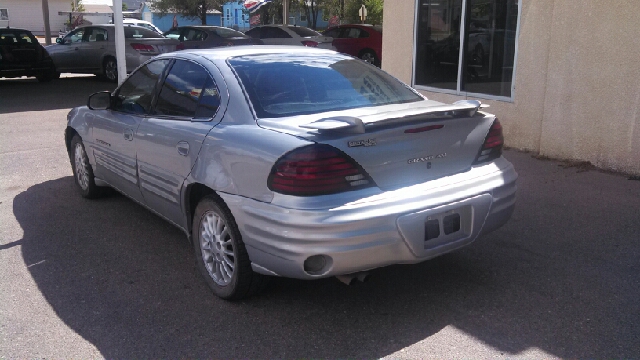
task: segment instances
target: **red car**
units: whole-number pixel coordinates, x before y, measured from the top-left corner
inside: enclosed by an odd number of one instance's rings
[[[332,46],[336,47],[337,51],[357,57],[376,66],[380,67],[382,55],[382,26],[351,24],[346,24],[330,28],[323,32],[323,35],[334,38]]]

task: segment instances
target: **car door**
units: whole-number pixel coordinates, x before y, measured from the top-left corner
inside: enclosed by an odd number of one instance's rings
[[[137,201],[144,202],[139,189],[136,154],[136,144],[138,140],[135,135],[138,128],[143,119],[150,114],[152,102],[156,93],[156,88],[160,78],[165,69],[170,62],[167,58],[150,62],[131,74],[115,92],[114,101],[110,109],[96,112],[93,126],[94,154],[96,163],[95,176],[104,180],[114,187]]]
[[[362,33],[361,29],[353,27],[346,27],[343,28],[339,38],[334,40],[333,44],[337,49],[340,52],[354,56],[358,56],[361,47],[360,42],[361,42],[360,38]]]
[[[94,70],[98,70],[102,69],[102,63],[104,55],[109,51],[108,46],[110,40],[106,29],[98,27],[91,27],[86,30],[83,37],[83,41],[80,45],[79,56],[82,57],[85,64],[85,68]]]
[[[79,56],[82,46],[83,38],[85,33],[86,27],[82,27],[74,30],[69,33],[62,39],[60,43],[47,48],[48,51],[53,60],[57,70],[62,72],[65,71],[71,71],[81,69],[83,68],[83,64],[80,56]]]
[[[223,111],[219,111],[221,96],[217,84],[222,84],[221,75],[217,72],[215,78],[203,66],[188,60],[176,59],[163,82],[154,109],[154,115],[144,118],[136,133],[138,169],[141,192],[147,205],[169,220],[182,227],[186,227],[180,196],[184,182],[194,165],[205,137],[208,133],[221,119]]]

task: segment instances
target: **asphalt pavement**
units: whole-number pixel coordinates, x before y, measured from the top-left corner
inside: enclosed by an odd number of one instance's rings
[[[85,104],[90,93],[114,87],[92,76],[75,76],[43,84],[27,79],[0,81],[0,358],[483,358],[638,358],[640,354],[640,181],[628,180],[627,176],[590,170],[567,163],[535,159],[531,154],[510,150],[504,154],[519,171],[517,210],[508,224],[464,249],[417,265],[393,266],[373,271],[369,282],[347,286],[334,279],[311,281],[275,279],[263,294],[240,302],[226,302],[215,297],[195,269],[193,251],[180,231],[127,198],[115,193],[97,200],[82,199],[76,192],[63,140],[67,112],[71,107]]]

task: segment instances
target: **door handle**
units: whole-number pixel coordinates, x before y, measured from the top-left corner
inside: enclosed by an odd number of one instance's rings
[[[125,139],[125,140],[132,141],[133,139],[133,130],[131,129],[125,129],[123,135]]]
[[[76,50],[76,51],[80,49],[77,47],[75,47],[74,50]]]
[[[176,146],[176,148],[179,154],[183,156],[188,156],[190,148],[190,147],[188,143],[184,141],[180,141]]]

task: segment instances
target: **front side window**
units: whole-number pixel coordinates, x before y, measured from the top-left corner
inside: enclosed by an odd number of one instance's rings
[[[518,0],[421,0],[418,12],[416,39],[416,49],[414,85],[438,89],[453,90],[458,94],[469,93],[483,94],[502,97],[512,97],[512,80],[515,57],[516,30],[518,17]]]
[[[170,60],[164,59],[150,62],[130,75],[121,86],[116,94],[115,101],[112,109],[116,111],[142,115],[150,113],[151,105],[153,98],[156,85],[160,76]]]
[[[103,41],[107,41],[107,30],[102,28],[88,28],[86,32],[86,40],[90,42]]]
[[[232,58],[228,61],[241,80],[258,118],[276,118],[330,111],[336,111],[364,107],[413,102],[424,99],[401,82],[375,67],[348,56],[337,54],[318,55],[280,54],[265,54],[263,55],[251,55]]]
[[[184,40],[187,41],[202,41],[206,39],[206,35],[207,34],[202,31],[194,29],[189,29],[185,32],[184,36]]]
[[[62,41],[66,44],[82,42],[83,36],[85,32],[85,28],[81,28],[73,31],[64,37],[64,41]]]
[[[158,115],[188,117],[189,118],[198,117],[203,118],[212,117],[220,103],[218,90],[207,72],[200,66],[189,61],[181,60],[176,61],[169,72],[163,85],[155,108],[155,114]]]

